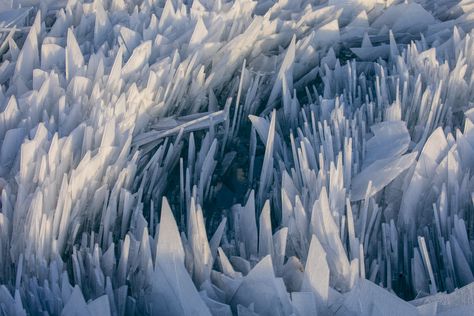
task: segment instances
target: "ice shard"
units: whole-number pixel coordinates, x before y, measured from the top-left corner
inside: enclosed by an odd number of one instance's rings
[[[0,315],[395,315],[460,315],[473,313],[474,251],[474,6],[471,1],[281,0],[173,0],[49,1],[15,0],[0,3]]]

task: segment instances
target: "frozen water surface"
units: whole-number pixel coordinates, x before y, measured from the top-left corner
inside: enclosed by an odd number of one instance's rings
[[[83,1],[12,0],[0,2],[0,315],[461,315],[474,315],[474,1],[458,0],[328,0],[105,0]]]

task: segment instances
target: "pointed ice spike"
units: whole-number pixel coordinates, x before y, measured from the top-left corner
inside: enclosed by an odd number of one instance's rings
[[[271,256],[266,256],[256,265],[244,279],[231,300],[232,307],[235,308],[240,304],[247,306],[254,303],[255,312],[261,315],[266,315],[289,314],[291,310],[291,304],[282,283],[278,282],[274,275],[273,266]],[[283,293],[280,292],[281,286],[283,286]],[[266,299],[261,299],[263,295]]]
[[[171,261],[184,263],[184,252],[179,233],[174,217],[169,204],[165,196],[162,200],[161,214],[159,236],[157,245],[156,256],[157,258],[155,262],[159,260],[164,261]]]
[[[227,219],[228,218],[224,217],[216,230],[209,243],[211,254],[215,260],[217,254],[217,250],[221,242],[225,229],[226,229]]]
[[[104,42],[106,40],[109,33],[111,29],[111,24],[107,13],[104,9],[102,2],[102,0],[95,0],[94,4],[95,10],[95,18],[96,16],[94,27],[94,44],[97,50]]]
[[[255,195],[253,190],[252,190],[245,205],[246,206],[236,206],[240,214],[240,240],[244,242],[245,246],[245,250],[249,257],[252,255],[257,255],[258,236],[257,229],[255,214]]]
[[[147,300],[152,303],[151,307],[154,313],[173,315],[210,315],[209,310],[198,294],[197,290],[184,266],[184,252],[181,240],[176,223],[167,199],[163,196],[159,234],[156,255],[156,262],[151,283],[152,288]]]
[[[310,246],[306,263],[303,281],[301,291],[306,292],[313,292],[316,298],[317,305],[320,312],[324,312],[328,301],[329,277],[329,267],[326,258],[326,254],[317,237],[313,234],[311,240]]]
[[[286,54],[280,67],[279,71],[267,102],[267,108],[273,104],[281,93],[282,83],[283,78],[285,77],[288,84],[289,84],[288,88],[289,92],[293,90],[292,84],[293,82],[293,73],[292,75],[293,68],[293,64],[295,59],[296,41],[296,35],[294,35],[287,50]]]
[[[32,79],[33,69],[40,67],[39,56],[38,37],[41,30],[41,13],[39,10],[36,15],[35,19],[21,50],[16,63],[15,68],[15,77],[20,78],[25,84]]]
[[[288,234],[288,227],[284,227],[279,230],[273,235],[273,251],[274,251],[273,255],[274,259],[275,269],[277,273],[281,271],[285,259]]]
[[[84,64],[84,58],[81,51],[74,34],[72,30],[68,28],[67,39],[67,43],[65,55],[66,61],[65,60],[66,72],[66,79],[69,81],[75,76],[80,74],[80,71]]]
[[[468,260],[467,260],[465,255],[461,249],[457,240],[454,236],[451,236],[450,241],[452,245],[452,254],[455,270],[456,275],[459,283],[462,286],[469,284],[474,282],[474,277],[472,271],[469,266]],[[436,290],[436,286],[435,288],[432,290]]]
[[[264,257],[267,255],[273,255],[273,248],[272,231],[270,215],[270,202],[268,199],[265,203],[260,216],[259,223],[259,249],[258,251],[259,257]]]
[[[260,181],[257,201],[258,205],[262,205],[263,203],[264,196],[266,192],[267,187],[271,184],[273,164],[273,152],[275,139],[276,119],[276,110],[273,109],[268,134],[265,150],[264,160],[260,177]]]
[[[212,266],[212,256],[207,237],[201,206],[194,207],[195,203],[193,198],[191,198],[191,209],[189,213],[190,216],[189,221],[189,227],[190,233],[188,237],[190,240],[194,261],[194,277],[195,283],[199,286],[205,281],[209,279]]]
[[[368,48],[373,47],[372,43],[369,37],[367,32],[365,32],[364,35],[361,48]]]
[[[197,21],[189,43],[189,47],[191,48],[195,48],[204,40],[208,33],[208,31],[201,17],[197,20]]]
[[[122,69],[123,49],[121,46],[118,50],[108,78],[107,83],[107,89],[110,91],[116,91],[120,90],[120,85],[121,77],[120,79]]]
[[[350,265],[340,237],[338,228],[331,213],[326,187],[323,187],[318,200],[314,203],[311,218],[311,230],[313,234],[315,234],[323,247],[327,255],[327,261],[332,274],[334,276],[332,282],[340,288],[348,288],[350,284]]]
[[[390,59],[391,57],[393,61],[396,57],[400,56],[399,55],[399,52],[397,46],[397,44],[393,33],[390,29],[389,35],[390,47]]]
[[[88,307],[85,301],[82,293],[79,287],[79,286],[76,285],[71,295],[62,310],[61,315],[74,315],[87,316],[91,315]]]
[[[255,129],[259,135],[260,139],[263,143],[266,143],[267,141],[269,130],[269,125],[268,121],[261,117],[252,115],[249,115],[249,118],[252,123],[252,125]]]
[[[219,246],[218,251],[218,261],[222,272],[226,275],[230,277],[235,278],[239,277],[239,273],[236,272],[222,249]]]

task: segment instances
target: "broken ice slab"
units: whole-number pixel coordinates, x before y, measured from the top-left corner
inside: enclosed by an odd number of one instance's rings
[[[252,256],[257,255],[258,247],[258,234],[256,221],[255,214],[255,194],[253,190],[252,190],[249,195],[247,202],[244,206],[240,205],[235,205],[232,207],[232,211],[235,215],[234,216],[239,220],[235,222],[235,231],[240,233],[239,237],[239,241],[243,243],[245,253],[247,259]]]
[[[419,33],[427,29],[431,25],[435,23],[435,18],[418,3],[405,3],[407,2],[391,6],[373,22],[371,26],[379,29],[385,26],[397,33],[408,32],[415,34]]]
[[[166,198],[163,198],[162,203],[161,217],[157,248],[156,253],[156,262],[151,282],[151,291],[148,298],[152,305],[152,314],[177,315],[211,315],[209,309],[199,295],[195,287],[189,274],[184,265],[184,252],[176,222],[168,202]]]
[[[385,159],[393,157],[397,157],[405,153],[408,149],[411,139],[405,122],[401,121],[386,121],[371,126],[371,130],[375,135],[366,142],[366,148],[365,159],[363,165],[363,169],[372,163],[378,160]]]
[[[448,294],[446,293],[440,293],[433,295],[414,300],[409,302],[413,305],[419,307],[417,308],[435,303],[437,304],[437,313],[446,313],[446,315],[459,315],[455,313],[455,308],[463,307],[471,311],[471,316],[474,311],[474,282],[461,288],[457,289],[453,292]],[[452,314],[448,313],[452,310]]]
[[[366,196],[371,197],[381,190],[396,178],[404,171],[410,167],[415,160],[418,152],[415,152],[394,158],[392,157],[376,161],[363,170],[352,179],[352,188],[351,201],[356,201],[364,199]],[[367,192],[370,181],[372,184],[369,192]]]
[[[419,203],[422,202],[419,198],[423,193],[427,191],[431,184],[432,179],[439,164],[446,155],[449,149],[449,146],[445,135],[443,129],[440,127],[435,130],[431,134],[424,145],[415,167],[415,171],[407,187],[404,191],[401,203],[399,215],[400,220],[406,224],[413,223],[416,215],[416,210]]]
[[[126,80],[133,75],[140,73],[140,70],[147,64],[151,54],[152,45],[152,41],[145,41],[133,50],[132,56],[128,59],[127,63],[123,66],[121,75],[124,80]]]
[[[46,44],[41,45],[41,68],[45,70],[53,69],[55,67],[62,69],[65,67],[65,49],[59,45],[54,43]]]
[[[201,297],[208,307],[212,315],[232,316],[232,312],[230,306],[226,304],[216,301],[208,297],[205,293],[201,292],[200,293]]]
[[[474,313],[474,305],[464,305],[462,306],[456,306],[446,311],[439,312],[437,315],[440,316],[472,316]]]
[[[390,50],[390,46],[387,44],[382,44],[382,45],[370,47],[357,47],[351,48],[351,50],[356,56],[362,60],[368,61],[372,61],[377,59],[378,58],[386,58],[389,56]]]
[[[65,51],[65,74],[67,80],[71,80],[74,76],[81,74],[81,70],[84,65],[84,58],[76,38],[72,29],[68,29],[67,36],[67,45]]]
[[[297,316],[304,316],[309,315],[316,316],[318,315],[316,301],[315,301],[313,292],[293,292],[291,295],[292,304],[294,308],[295,312]]]
[[[301,290],[303,291],[312,292],[315,296],[319,311],[324,312],[326,308],[328,300],[329,280],[329,270],[328,263],[326,259],[326,253],[317,237],[313,233],[305,268],[303,281]]]
[[[291,256],[287,261],[283,267],[281,274],[285,283],[286,288],[289,292],[293,292],[300,291],[304,276],[304,266],[296,256]]]
[[[4,28],[8,28],[12,27],[19,28],[23,27],[29,14],[33,11],[33,7],[26,7],[14,9],[4,10],[0,5],[0,27]]]
[[[110,305],[109,300],[107,295],[103,295],[98,298],[92,301],[87,304],[88,309],[91,315],[95,315],[108,316],[112,315],[110,309]]]
[[[152,276],[152,290],[148,300],[152,306],[153,314],[161,315],[211,315],[209,309],[199,295],[187,271],[182,263],[165,262],[164,264],[159,263]]]
[[[419,314],[416,307],[398,297],[394,294],[379,286],[365,279],[359,279],[349,293],[344,294],[344,300],[342,305],[336,313],[337,316],[348,315],[366,315],[395,316],[399,315],[410,316],[415,316]]]
[[[153,141],[157,141],[164,138],[178,134],[181,130],[186,133],[209,128],[213,125],[222,123],[225,119],[227,113],[223,110],[221,110],[216,112],[203,114],[198,114],[181,117],[176,119],[172,118],[165,118],[153,126],[156,130],[143,133],[134,138],[133,143],[134,146],[141,146]]]
[[[88,307],[85,301],[81,290],[78,285],[76,285],[71,295],[64,306],[61,315],[88,316],[92,316]]]
[[[351,288],[351,267],[340,236],[338,227],[333,217],[328,198],[326,186],[325,188],[323,185],[319,198],[313,205],[310,224],[311,232],[316,235],[327,256],[326,258],[330,269],[331,277],[331,286],[335,287],[341,290],[345,290]],[[317,253],[319,248],[316,243],[313,251]],[[323,261],[318,263],[321,267],[325,266]],[[315,256],[314,252],[307,255]],[[326,277],[323,273],[323,281]]]
[[[6,132],[2,145],[0,147],[0,176],[7,172],[13,162],[17,156],[22,142],[25,137],[26,133],[23,128],[18,128],[16,129],[11,129]]]
[[[257,314],[270,316],[277,315],[288,315],[292,312],[292,307],[283,282],[281,279],[275,278],[271,256],[266,256],[254,267],[244,279],[232,298],[231,303],[232,308],[236,310],[238,305],[248,306],[254,303],[254,310]]]
[[[42,29],[41,24],[41,15],[38,11],[35,20],[33,24],[30,28],[27,37],[19,54],[17,62],[15,66],[15,73],[14,75],[17,80],[17,84],[23,83],[24,84],[28,83],[32,78],[33,74],[33,70],[40,66],[39,62],[39,48],[38,37]]]

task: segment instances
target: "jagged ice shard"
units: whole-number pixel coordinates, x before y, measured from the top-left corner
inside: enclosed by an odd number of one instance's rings
[[[92,0],[14,0],[0,3],[0,315],[378,315],[474,315],[474,0]]]

